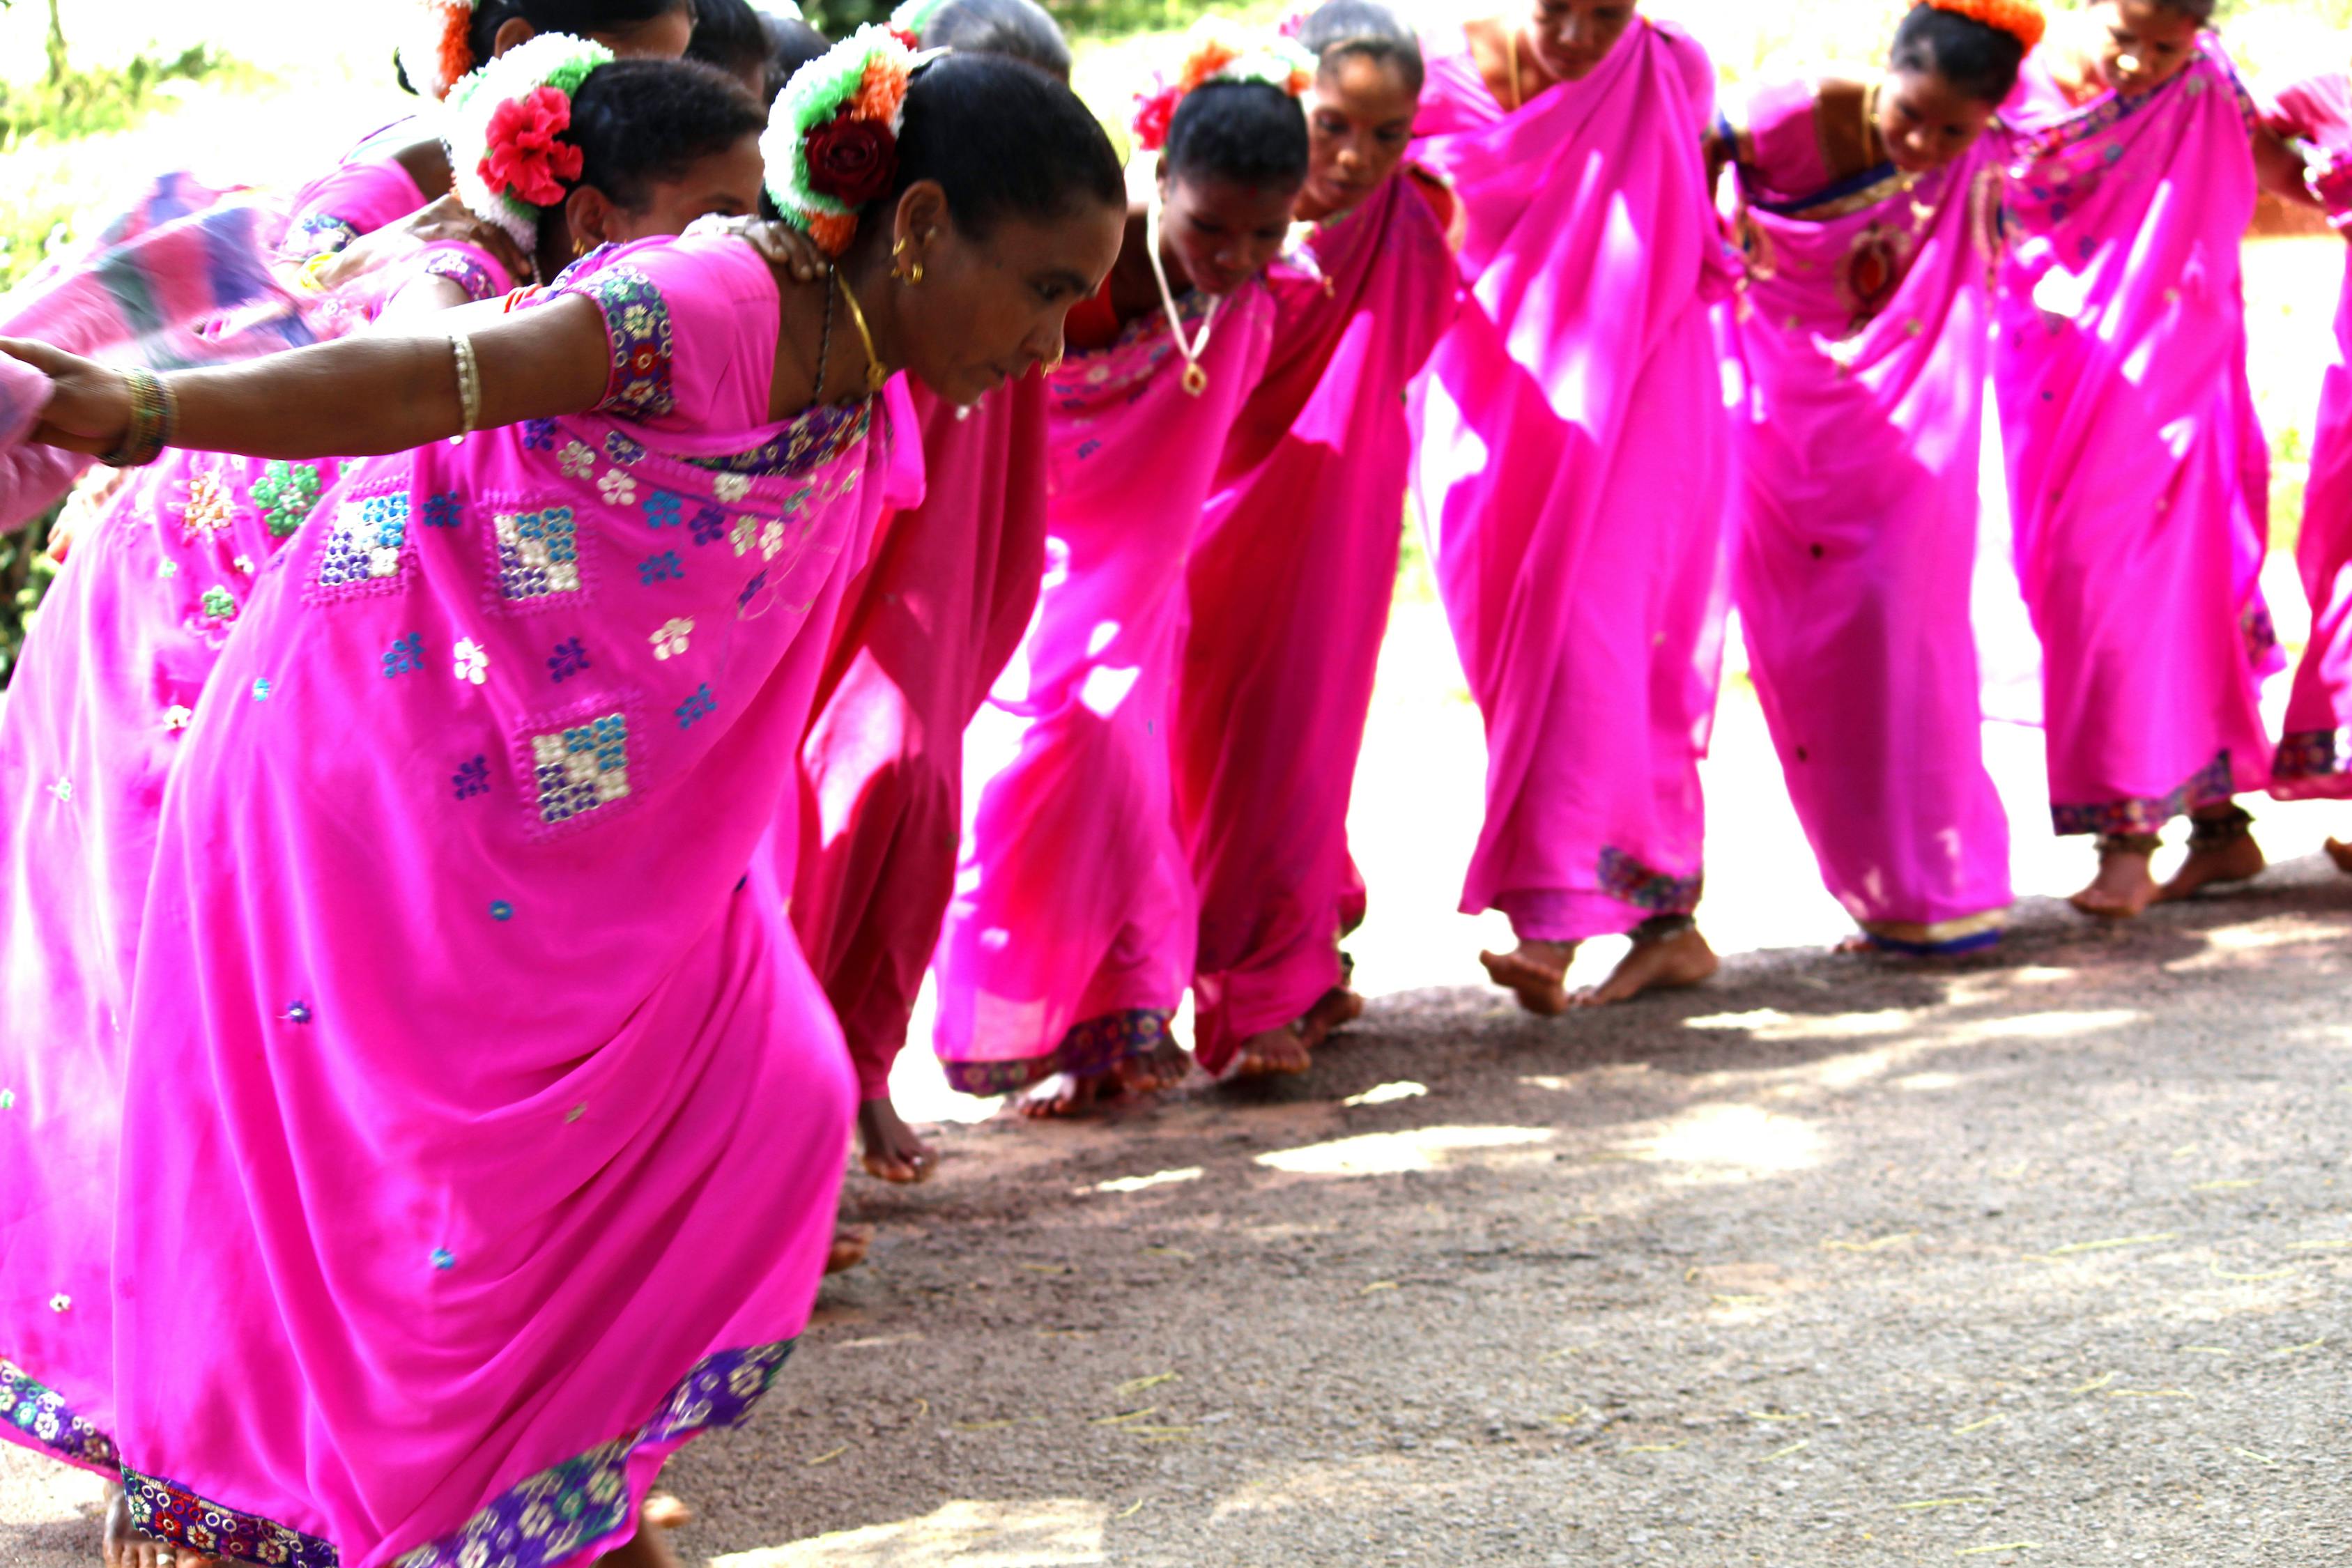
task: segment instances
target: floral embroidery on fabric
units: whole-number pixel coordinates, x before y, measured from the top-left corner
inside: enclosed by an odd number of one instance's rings
[[[575,439],[568,442],[558,457],[559,468],[565,477],[583,479],[593,470],[595,460],[594,451],[585,444]]]
[[[1646,866],[1636,858],[1612,847],[1603,847],[1599,855],[1597,870],[1600,891],[1644,910],[1671,914],[1686,914],[1695,911],[1703,892],[1704,873],[1676,878]]]
[[[2331,730],[2292,731],[2284,736],[2276,751],[2273,776],[2280,781],[2332,777],[2343,772],[2343,759],[2346,753],[2342,731]]]
[[[635,478],[616,468],[607,470],[598,480],[598,491],[606,503],[614,506],[627,506],[635,503],[637,485]]]
[[[382,658],[383,675],[387,679],[421,670],[425,664],[424,640],[421,632],[413,632],[394,640]]]
[[[489,785],[487,755],[478,754],[463,763],[452,776],[453,792],[457,799],[463,800],[488,793]]]
[[[446,279],[457,284],[469,300],[478,302],[499,297],[506,291],[488,268],[480,259],[458,251],[442,250],[429,258],[421,268],[423,275]]]
[[[582,585],[578,552],[576,514],[572,508],[558,506],[535,511],[493,514],[500,594],[508,601],[527,601],[556,594],[578,592]]]
[[[423,521],[425,526],[436,528],[457,528],[462,523],[464,501],[456,492],[441,492],[427,498],[423,510]]]
[[[695,620],[688,617],[671,618],[649,636],[649,642],[657,659],[666,660],[685,654],[688,648],[688,640],[695,628]]]
[[[1015,1092],[1062,1071],[1087,1077],[1108,1072],[1125,1060],[1152,1051],[1167,1039],[1171,1013],[1154,1009],[1135,1009],[1088,1019],[1072,1027],[1055,1050],[1042,1057],[990,1061],[954,1061],[942,1063],[950,1084],[964,1093],[991,1095]]]
[[[1156,311],[1129,322],[1112,344],[1103,349],[1068,355],[1048,379],[1048,396],[1056,413],[1081,414],[1100,409],[1114,400],[1132,400],[1176,353],[1165,315]],[[1192,290],[1179,300],[1178,315],[1188,326],[1205,315],[1213,300],[1202,291]]]
[[[707,682],[703,683],[675,710],[680,730],[689,729],[716,709],[717,704],[715,697]]]
[[[625,264],[609,268],[566,288],[589,297],[604,313],[611,352],[611,370],[601,410],[637,420],[670,415],[675,407],[673,379],[674,340],[671,315],[657,288],[643,271]]]
[[[177,505],[184,539],[192,543],[202,543],[229,530],[235,523],[237,510],[234,496],[217,474],[206,472],[186,481],[185,500]]]
[[[2232,782],[2230,753],[2225,750],[2164,796],[2126,798],[2095,803],[2052,803],[2053,830],[2060,836],[2088,834],[2138,834],[2158,832],[2174,817],[2197,807],[2225,803],[2232,796]]]
[[[712,481],[714,494],[722,501],[731,504],[740,503],[748,494],[752,481],[748,474],[731,473],[719,473]]]
[[[110,1438],[72,1410],[61,1394],[47,1387],[5,1357],[0,1357],[0,1418],[61,1458],[95,1468],[111,1469],[119,1466],[119,1457]]]
[[[272,538],[286,539],[298,531],[323,494],[324,481],[319,466],[272,460],[267,464],[263,476],[251,485],[252,499],[261,507],[263,519]]]
[[[145,1533],[184,1549],[236,1562],[268,1564],[275,1568],[340,1568],[340,1555],[331,1544],[256,1516],[245,1515],[213,1502],[173,1480],[125,1469],[121,1477],[134,1525]]]
[[[559,684],[591,668],[591,661],[581,639],[576,637],[557,644],[547,661],[551,679]]]
[[[459,638],[454,648],[454,671],[456,678],[478,686],[485,683],[489,662],[487,649],[470,638]]]
[[[2273,619],[2265,605],[2257,603],[2249,606],[2242,615],[2241,628],[2250,661],[2259,668],[2280,647]]]
[[[656,490],[645,500],[643,507],[648,526],[656,531],[680,526],[683,521],[684,498],[668,490]]]
[[[234,596],[225,588],[215,586],[204,591],[199,600],[201,611],[207,618],[220,622],[231,621],[236,616],[237,606]]]
[[[754,575],[738,594],[739,613],[748,609],[749,605],[765,587],[767,581],[767,572],[761,571]]]
[[[555,825],[627,796],[630,793],[626,753],[627,722],[624,714],[611,713],[560,731],[530,737],[537,790],[537,807],[541,822]]]
[[[707,545],[725,536],[729,531],[726,513],[717,506],[705,503],[698,507],[690,521],[693,542],[698,546]]]
[[[819,405],[793,418],[782,434],[744,453],[712,458],[686,458],[691,466],[730,475],[743,485],[740,492],[725,482],[714,481],[714,492],[723,500],[736,502],[748,493],[750,477],[793,476],[818,468],[865,439],[872,425],[873,399],[848,405]]]
[[[663,582],[683,578],[682,560],[676,551],[665,551],[640,562],[638,568],[642,584],[650,586]]]
[[[308,261],[322,255],[339,252],[360,237],[360,229],[352,222],[330,214],[315,213],[296,221],[289,229],[286,248],[294,261]]]
[[[318,561],[317,587],[325,590],[392,586],[401,572],[407,539],[409,499],[404,491],[384,495],[340,500]]]
[[[702,1430],[737,1426],[769,1389],[793,1346],[788,1342],[706,1357],[674,1390],[658,1414],[635,1435],[604,1446],[535,1475],[492,1501],[452,1535],[396,1558],[391,1568],[552,1568],[622,1528],[633,1501],[627,1481],[628,1461],[641,1446],[671,1444]]]
[[[552,450],[558,423],[553,418],[541,418],[525,421],[522,426],[522,445],[526,450]]]
[[[648,450],[643,444],[618,431],[612,431],[605,435],[603,445],[605,454],[614,462],[624,467],[635,467],[646,458]]]

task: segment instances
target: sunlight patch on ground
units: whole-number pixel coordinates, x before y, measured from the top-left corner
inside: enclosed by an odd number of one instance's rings
[[[1076,1498],[1015,1502],[951,1501],[928,1516],[829,1534],[788,1544],[711,1558],[711,1568],[896,1568],[917,1563],[930,1568],[1079,1568],[1106,1562],[1101,1537],[1110,1511],[1108,1506]]]
[[[1894,1086],[1904,1090],[1915,1092],[1940,1092],[1961,1087],[1965,1081],[1960,1074],[1940,1071],[1929,1071],[1912,1074],[1894,1080]]]
[[[1387,1104],[1426,1096],[1428,1091],[1425,1086],[1412,1080],[1381,1084],[1342,1100],[1340,1103],[1347,1107],[1363,1107]]]
[[[1758,1040],[1776,1042],[1858,1038],[1897,1032],[1914,1025],[1914,1014],[1905,1009],[1889,1009],[1844,1014],[1791,1016],[1777,1009],[1767,1008],[1751,1011],[1705,1016],[1685,1020],[1685,1026],[1693,1029],[1746,1031]]]
[[[1957,1024],[1940,1035],[1938,1045],[1970,1045],[2003,1040],[2055,1040],[2146,1023],[2146,1014],[2131,1008],[2071,1011],[2052,1011]]]
[[[1822,1135],[1808,1121],[1750,1105],[1717,1103],[1694,1107],[1671,1124],[1643,1151],[1643,1158],[1711,1170],[1759,1175],[1780,1174],[1811,1168],[1821,1163],[1825,1150]]]
[[[1165,1169],[1150,1174],[1110,1179],[1079,1190],[1108,1194],[1132,1193],[1160,1186],[1176,1184],[1199,1179],[1203,1173],[1203,1168],[1198,1166],[1177,1169]]]
[[[1462,1163],[1515,1163],[1512,1155],[1479,1160],[1473,1157],[1484,1152],[1519,1150],[1517,1161],[1528,1160],[1527,1146],[1549,1142],[1558,1135],[1550,1129],[1514,1127],[1443,1126],[1362,1135],[1258,1155],[1256,1163],[1293,1174],[1361,1176],[1434,1170]]]

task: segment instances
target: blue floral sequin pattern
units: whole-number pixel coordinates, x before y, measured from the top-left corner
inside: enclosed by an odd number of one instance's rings
[[[547,660],[551,680],[559,684],[580,674],[591,667],[592,663],[581,638],[573,637],[558,644]]]
[[[338,503],[318,561],[316,586],[331,595],[393,586],[401,574],[406,545],[411,504],[405,491],[345,499]]]
[[[499,593],[509,602],[523,602],[582,590],[576,514],[572,507],[555,506],[529,511],[494,513],[494,531],[498,555]]]
[[[630,792],[627,756],[628,724],[625,715],[615,711],[554,732],[535,734],[530,738],[540,821],[550,826],[565,822],[627,797]]]

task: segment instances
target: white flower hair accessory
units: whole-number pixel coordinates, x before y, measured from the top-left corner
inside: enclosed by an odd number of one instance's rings
[[[502,230],[529,254],[537,245],[539,221],[546,209],[562,204],[582,171],[583,153],[564,133],[570,130],[572,99],[590,74],[616,57],[602,45],[569,35],[544,32],[534,36],[462,79],[449,93],[446,137],[455,191],[470,213]]]
[[[1186,35],[1184,59],[1174,77],[1160,76],[1150,92],[1138,95],[1131,128],[1140,149],[1153,153],[1163,147],[1178,105],[1187,94],[1210,82],[1252,82],[1270,86],[1296,99],[1312,86],[1318,68],[1315,57],[1291,38],[1255,32],[1214,16],[1202,17]]]
[[[470,32],[475,8],[474,0],[411,0],[408,8],[412,14],[395,54],[401,70],[411,86],[422,95],[436,100],[446,99],[453,86],[476,68],[470,44]]]

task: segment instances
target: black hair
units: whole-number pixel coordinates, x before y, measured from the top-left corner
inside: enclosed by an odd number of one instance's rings
[[[968,53],[989,53],[1023,60],[1066,83],[1073,63],[1066,39],[1051,16],[1033,0],[949,0],[929,18],[919,39],[924,48],[947,48]]]
[[[766,96],[771,104],[802,66],[824,55],[831,45],[824,36],[810,24],[762,10],[758,15],[768,46]]]
[[[2016,35],[1966,16],[1921,2],[1905,16],[1896,32],[1890,54],[1890,67],[1896,71],[1938,75],[1958,92],[1976,100],[2000,104],[2013,89],[2025,52],[2023,42]]]
[[[638,210],[650,199],[653,185],[681,177],[696,161],[727,152],[746,137],[759,134],[767,122],[762,108],[734,78],[711,66],[692,60],[619,59],[591,71],[572,97],[571,126],[564,136],[584,154],[577,184],[594,186],[623,209]]]
[[[747,0],[696,0],[696,22],[686,53],[686,58],[705,63],[739,79],[764,77],[768,69],[769,42],[759,14]]]
[[[1273,85],[1252,81],[1210,81],[1184,95],[1172,116],[1161,156],[1161,168],[1171,178],[1213,177],[1256,188],[1303,185],[1309,165],[1310,147],[1304,113],[1297,100]]]
[[[998,55],[959,53],[936,59],[914,73],[904,103],[904,123],[898,141],[898,167],[891,201],[915,183],[928,179],[941,184],[955,225],[976,238],[984,238],[997,222],[1011,216],[1046,222],[1066,216],[1088,201],[1124,207],[1127,196],[1119,161],[1100,122],[1067,86],[1030,65]]]
[[[1395,65],[1412,94],[1419,95],[1425,75],[1423,58],[1414,31],[1390,7],[1374,0],[1328,0],[1307,17],[1298,33],[1297,42],[1315,55],[1322,69],[1350,55]]]
[[[2218,8],[2217,0],[2153,0],[2158,8],[2187,18],[2203,26],[2210,24]]]
[[[476,0],[468,29],[468,46],[475,69],[494,58],[497,32],[509,21],[522,19],[537,33],[556,32],[583,37],[654,21],[676,8],[683,0]],[[404,69],[395,59],[395,72],[402,89],[416,93]]]

